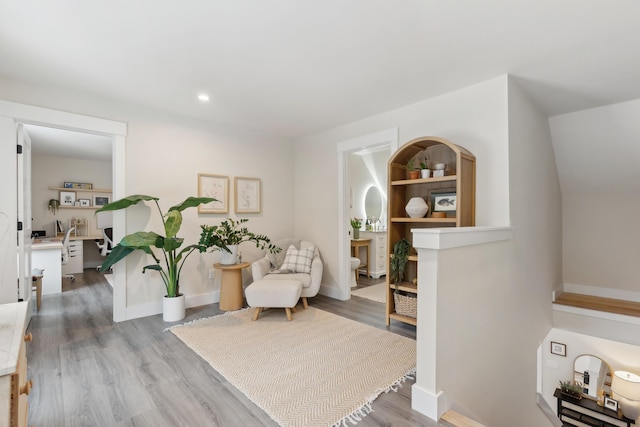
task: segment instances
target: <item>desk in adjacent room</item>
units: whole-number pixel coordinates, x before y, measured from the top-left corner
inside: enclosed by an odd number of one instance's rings
[[[61,240],[47,239],[36,240],[32,245],[32,251],[31,256],[32,264],[32,268],[44,270],[42,281],[42,295],[57,293],[62,292],[62,269],[61,262],[63,246]]]

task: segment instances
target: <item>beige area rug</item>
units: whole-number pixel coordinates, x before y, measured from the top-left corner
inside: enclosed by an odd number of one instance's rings
[[[113,274],[104,274],[104,277],[113,289]]]
[[[385,303],[386,301],[386,282],[378,284],[355,290],[351,292],[351,295],[373,300],[373,301]]]
[[[293,427],[332,426],[347,425],[348,420],[354,423],[372,411],[371,404],[382,392],[395,391],[402,382],[414,375],[416,363],[416,341],[310,307],[306,310],[299,307],[292,321],[287,321],[283,308],[266,310],[257,321],[250,320],[253,310],[247,309],[233,312],[169,328],[172,332],[257,405],[282,426]]]

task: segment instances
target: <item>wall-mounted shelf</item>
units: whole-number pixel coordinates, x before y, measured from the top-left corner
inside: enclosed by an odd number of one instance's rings
[[[49,187],[49,190],[67,191],[72,192],[93,193],[112,193],[112,189],[79,189],[73,188],[53,187]]]

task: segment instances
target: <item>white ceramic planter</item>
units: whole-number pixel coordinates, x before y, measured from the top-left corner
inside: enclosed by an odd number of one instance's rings
[[[236,264],[237,256],[238,245],[227,245],[227,246],[231,252],[231,253],[228,252],[224,250],[220,250],[220,264],[227,265],[231,265]]]
[[[431,173],[430,169],[422,169],[421,172],[421,178],[429,178],[431,174]]]
[[[173,322],[181,320],[185,318],[185,298],[184,294],[180,294],[179,296],[170,298],[166,296],[163,299],[163,320],[166,322]]]
[[[428,205],[422,197],[414,197],[410,199],[405,208],[406,212],[410,218],[421,218],[425,216],[429,209]]]

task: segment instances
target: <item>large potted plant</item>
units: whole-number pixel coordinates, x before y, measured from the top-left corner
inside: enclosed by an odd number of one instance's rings
[[[95,212],[113,211],[127,208],[142,201],[153,201],[156,206],[164,227],[165,236],[152,231],[138,231],[125,236],[112,250],[102,263],[101,271],[106,271],[112,266],[130,254],[139,250],[145,252],[153,258],[154,263],[144,266],[142,272],[145,273],[148,269],[158,271],[166,287],[166,295],[163,300],[163,320],[168,321],[175,321],[183,319],[185,315],[184,295],[180,293],[180,274],[188,256],[196,250],[203,252],[207,249],[199,244],[194,244],[183,247],[184,239],[177,236],[183,221],[182,213],[185,209],[216,201],[214,198],[203,198],[190,197],[181,203],[170,208],[164,215],[158,203],[159,198],[145,195],[132,195],[107,204]],[[224,241],[215,241],[219,245],[224,248]],[[212,241],[216,240],[214,235]]]
[[[250,232],[247,227],[242,225],[249,221],[247,218],[235,220],[231,218],[227,218],[218,225],[201,225],[202,229],[199,244],[205,248],[209,248],[214,251],[219,250],[221,251],[220,263],[226,265],[236,264],[237,256],[237,248],[240,243],[250,241],[255,243],[256,247],[263,249],[267,248],[271,253],[280,252],[280,248],[272,244],[267,236]]]

